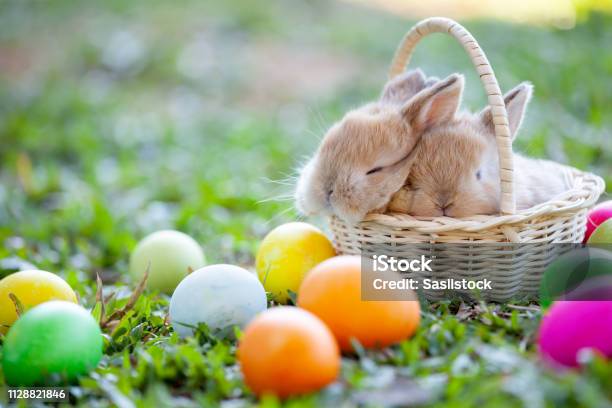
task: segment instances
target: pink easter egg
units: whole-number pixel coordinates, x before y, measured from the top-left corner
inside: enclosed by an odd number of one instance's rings
[[[541,322],[538,337],[539,351],[544,360],[554,364],[570,367],[575,367],[579,365],[577,359],[579,351],[586,348],[591,348],[608,358],[612,358],[612,301],[555,301]]]
[[[586,243],[591,235],[598,226],[604,222],[612,217],[612,200],[604,202],[597,205],[592,209],[589,212],[587,216],[587,220],[585,236],[583,242]]]

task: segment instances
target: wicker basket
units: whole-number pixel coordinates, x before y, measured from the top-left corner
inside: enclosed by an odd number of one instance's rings
[[[422,21],[413,27],[404,38],[395,55],[390,71],[391,79],[403,72],[418,41],[428,34],[439,32],[449,34],[459,41],[472,60],[486,91],[493,114],[500,166],[501,196],[501,214],[497,216],[478,216],[456,219],[448,217],[418,218],[403,214],[369,214],[363,222],[352,226],[334,216],[330,221],[336,248],[341,254],[363,254],[381,251],[398,258],[407,258],[414,255],[420,244],[452,243],[448,263],[440,262],[433,276],[419,276],[440,279],[451,278],[490,279],[494,289],[481,294],[485,299],[499,301],[532,295],[538,292],[541,274],[551,260],[558,255],[552,248],[557,248],[556,243],[578,243],[582,241],[586,226],[586,213],[597,201],[605,186],[601,177],[572,168],[568,168],[570,190],[553,200],[522,211],[516,211],[513,187],[513,163],[512,144],[503,97],[493,71],[483,51],[470,33],[455,21],[444,18],[431,18]],[[441,293],[425,293],[426,297],[433,299],[439,298]]]

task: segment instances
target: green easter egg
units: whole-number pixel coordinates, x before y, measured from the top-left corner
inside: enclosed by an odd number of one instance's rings
[[[591,235],[588,241],[588,244],[597,244],[595,245],[603,244],[607,244],[612,245],[612,219],[610,219],[599,225]]]
[[[3,347],[2,366],[7,383],[14,386],[30,386],[68,383],[87,373],[98,365],[102,357],[103,338],[98,324],[90,313],[79,305],[64,301],[50,301],[34,307],[20,317],[11,328],[5,338]]]
[[[612,252],[597,248],[589,247],[591,248],[581,248],[575,249],[560,256],[556,259],[548,266],[543,275],[540,284],[540,303],[543,308],[548,308],[554,300],[559,298],[585,284],[586,282],[595,277],[608,275],[612,273]]]
[[[172,230],[162,230],[149,235],[139,242],[131,255],[129,271],[135,281],[141,280],[148,266],[150,265],[149,275],[147,283],[148,288],[169,294],[171,294],[184,277],[192,270],[196,270],[204,266],[206,262],[202,248],[193,238],[181,232]]]

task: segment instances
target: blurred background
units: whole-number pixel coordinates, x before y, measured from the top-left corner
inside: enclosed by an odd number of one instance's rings
[[[377,97],[385,81],[387,68],[398,42],[415,21],[425,16],[440,15],[457,18],[473,33],[487,53],[504,91],[527,79],[535,84],[535,95],[516,148],[532,156],[546,157],[603,175],[612,187],[612,5],[610,1],[460,1],[362,0],[340,1],[96,1],[0,1],[0,275],[32,263],[40,268],[76,274],[100,272],[109,280],[125,269],[129,251],[142,235],[161,228],[176,228],[189,233],[202,243],[211,262],[250,263],[257,239],[274,226],[295,217],[290,198],[295,169],[314,150],[326,128],[351,108]],[[479,109],[485,105],[484,93],[468,58],[453,39],[436,35],[421,42],[412,63],[431,75],[444,76],[457,71],[467,75],[465,108]]]

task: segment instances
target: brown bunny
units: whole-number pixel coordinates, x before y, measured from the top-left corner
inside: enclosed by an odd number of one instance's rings
[[[360,222],[368,212],[384,211],[393,194],[402,188],[408,176],[414,147],[419,137],[425,130],[449,121],[457,109],[461,88],[454,85],[464,82],[461,76],[453,75],[441,81],[427,80],[421,71],[410,71],[392,80],[384,89],[380,100],[349,112],[328,131],[315,154],[300,172],[295,194],[297,209],[304,214],[334,214],[349,222]]]
[[[439,216],[462,217],[480,214],[497,214],[500,209],[500,190],[498,158],[491,112],[489,106],[478,114],[465,113],[451,116],[447,121],[425,129],[414,149],[414,160],[404,187],[394,195],[388,207],[389,211],[428,217]],[[525,209],[546,201],[567,190],[566,167],[550,161],[531,159],[514,154],[514,173],[517,210]],[[511,134],[515,136],[520,126],[532,93],[532,85],[526,82],[517,86],[504,96]],[[444,102],[447,106],[459,106],[464,81],[457,81],[450,85],[455,91],[445,93],[444,97],[450,99]]]

